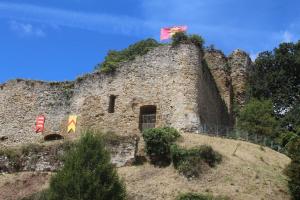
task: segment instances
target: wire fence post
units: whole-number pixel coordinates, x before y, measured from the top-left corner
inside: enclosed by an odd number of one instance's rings
[[[241,140],[261,145],[268,147],[274,150],[279,152],[286,153],[286,148],[281,146],[280,144],[276,142],[271,138],[264,135],[254,134],[256,133],[250,133],[247,131],[242,131],[235,129],[233,129],[228,126],[223,126],[218,124],[218,123],[214,125],[202,124],[201,124],[197,133],[204,134],[211,136],[220,137],[238,140]]]

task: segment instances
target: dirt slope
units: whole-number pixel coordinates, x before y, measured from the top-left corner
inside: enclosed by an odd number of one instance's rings
[[[283,172],[284,167],[290,162],[290,159],[284,155],[272,150],[268,148],[261,148],[260,146],[245,142],[193,134],[183,134],[183,137],[179,143],[182,146],[191,147],[203,144],[208,144],[223,155],[223,162],[215,168],[204,174],[200,179],[188,181],[187,179],[177,173],[172,166],[165,168],[156,168],[148,164],[140,166],[133,166],[118,168],[119,175],[124,179],[130,198],[137,200],[172,200],[181,192],[210,192],[216,195],[222,195],[230,197],[231,199],[246,200],[284,200],[289,199],[287,184],[287,179]],[[0,199],[9,199],[11,200],[26,196],[39,191],[47,187],[50,174],[44,173],[31,173],[27,172],[7,175],[0,175]],[[236,155],[232,155],[238,144]]]
[[[50,173],[40,173],[26,172],[22,172],[24,173],[6,174],[0,175],[0,200],[14,200],[29,196],[34,193],[38,192],[48,187],[48,182],[50,178]]]
[[[210,192],[216,195],[225,195],[232,199],[247,200],[258,200],[262,199],[269,200],[274,199],[278,200],[289,199],[287,184],[287,179],[283,172],[284,167],[290,162],[290,159],[284,155],[272,150],[268,148],[262,148],[257,145],[245,142],[206,136],[202,135],[184,134],[183,139],[178,143],[182,146],[191,147],[202,144],[206,144],[210,145],[224,156],[222,164],[206,173],[198,180],[189,181],[177,173],[172,166],[165,168],[156,168],[147,164],[142,166],[138,166],[124,167],[119,169],[119,173],[126,181],[128,192],[138,200],[151,200],[174,199],[179,192],[185,192],[189,191],[198,192]],[[232,155],[238,144],[240,144],[236,152],[236,156]]]

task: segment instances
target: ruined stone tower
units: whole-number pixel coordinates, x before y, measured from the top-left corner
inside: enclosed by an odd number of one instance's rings
[[[46,82],[16,79],[0,85],[0,136],[6,139],[1,142],[5,145],[23,143],[37,142],[43,139],[45,135],[54,134],[59,134],[65,137],[76,137],[83,129],[100,129],[104,131],[111,131],[121,135],[139,134],[143,129],[151,127],[172,126],[181,131],[192,132],[200,132],[203,125],[231,126],[231,110],[233,95],[237,96],[239,101],[243,104],[243,96],[237,83],[245,78],[242,74],[249,64],[246,53],[234,52],[228,59],[219,51],[202,53],[196,46],[183,44],[177,47],[165,46],[157,47],[143,56],[138,56],[135,60],[121,64],[114,73],[106,73],[96,72],[82,76],[71,82]],[[78,115],[77,134],[66,133],[67,117],[72,114]],[[46,116],[45,131],[42,135],[34,132],[34,125],[35,119],[40,113]]]

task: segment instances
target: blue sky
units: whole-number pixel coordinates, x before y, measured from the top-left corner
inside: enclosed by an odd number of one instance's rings
[[[113,0],[107,1],[89,0],[0,0],[0,83],[11,79],[18,78],[59,81],[64,80],[71,80],[82,74],[93,71],[95,65],[101,62],[109,49],[122,49],[139,40],[151,37],[159,40],[159,29],[164,26],[181,25],[188,25],[188,32],[192,34],[200,34],[206,39],[206,45],[213,44],[227,54],[238,48],[245,50],[254,58],[258,52],[272,49],[282,42],[297,41],[300,37],[300,1],[296,0],[163,0]]]

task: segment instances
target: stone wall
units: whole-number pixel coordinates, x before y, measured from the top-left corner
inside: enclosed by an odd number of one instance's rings
[[[0,150],[0,173],[11,173],[25,171],[56,171],[63,166],[61,159],[67,149],[72,147],[72,143],[68,142],[53,142],[47,145],[43,144],[44,145],[31,144],[27,146],[5,150]],[[117,140],[106,142],[106,147],[111,155],[111,161],[116,167],[120,167],[132,164],[135,160],[137,149],[137,145],[138,141],[136,137],[122,137]]]
[[[74,83],[65,82],[59,83],[48,83],[37,81],[22,80],[19,79],[10,81],[4,85],[0,91],[0,136],[5,136],[8,138],[3,143],[25,143],[36,142],[42,140],[43,136],[34,132],[36,117],[40,114],[44,114],[46,118],[45,130],[44,134],[57,133],[57,134],[61,133],[62,127],[65,127],[67,115],[70,113],[70,102],[73,91]]]
[[[228,124],[229,115],[218,91],[217,86],[207,66],[202,65],[202,56],[198,48],[193,45],[181,45],[177,48],[166,45],[154,49],[145,55],[137,58],[133,61],[124,63],[113,73],[103,73],[97,72],[80,77],[72,82],[63,82],[51,83],[38,81],[20,80],[14,80],[0,86],[0,137],[4,138],[1,144],[6,145],[14,145],[20,143],[30,143],[42,141],[44,136],[50,134],[60,134],[67,138],[77,137],[80,132],[85,129],[100,129],[104,131],[112,131],[120,135],[131,135],[140,134],[139,123],[140,107],[146,105],[155,105],[157,109],[156,126],[173,126],[179,130],[196,131],[202,123],[212,123]],[[34,129],[35,118],[40,114],[44,114],[46,118],[45,130],[44,134],[35,134]],[[66,133],[67,117],[71,114],[78,115],[77,133]],[[116,96],[114,113],[108,113],[110,95]],[[226,94],[222,99],[226,102]]]
[[[210,50],[206,50],[204,56],[204,61],[210,70],[216,83],[217,87],[218,90],[222,98],[226,105],[229,112],[230,114],[232,110],[232,82],[230,74],[230,69],[227,58],[221,51],[212,49]]]
[[[242,106],[245,104],[246,98],[246,83],[248,75],[249,70],[252,63],[251,59],[247,53],[243,51],[238,49],[233,52],[233,53],[229,55],[228,60],[229,65],[231,69],[232,86],[233,88],[234,96],[238,105]]]
[[[207,127],[229,127],[231,123],[230,122],[230,115],[228,111],[228,109],[224,100],[222,97],[226,97],[225,95],[221,96],[219,92],[217,83],[211,72],[208,67],[203,67],[202,69],[199,78],[200,76],[199,98],[198,103],[199,101],[199,109],[201,124]]]
[[[222,99],[225,103],[229,114],[230,120],[230,124],[234,125],[235,117],[233,111],[235,105],[241,107],[245,104],[246,98],[246,85],[248,74],[249,69],[252,64],[251,60],[249,56],[246,52],[239,50],[235,50],[227,58],[222,51],[214,49],[206,49],[203,62],[209,68],[218,90]]]

